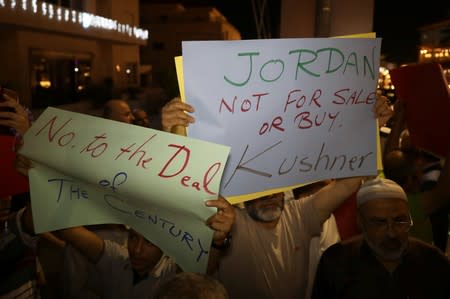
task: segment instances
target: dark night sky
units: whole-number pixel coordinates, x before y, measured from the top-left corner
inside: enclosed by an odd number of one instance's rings
[[[420,4],[414,4],[409,1],[381,0],[375,0],[374,19],[374,30],[378,36],[383,38],[382,45],[382,54],[384,54],[387,60],[402,63],[416,61],[418,53],[419,35],[418,27],[435,22],[450,19],[450,0],[427,0]],[[251,0],[243,0],[165,0],[164,3],[173,2],[182,3],[187,6],[192,5],[211,5],[216,6],[241,33],[242,39],[250,39],[257,38],[255,23],[253,16]],[[271,15],[270,22],[270,26],[272,33],[272,37],[278,37],[280,6],[280,0],[268,0],[267,2],[269,11]],[[161,2],[161,0],[141,0],[141,2]]]
[[[408,2],[412,6],[406,6],[404,1],[380,0],[375,0],[374,29],[378,36],[383,37],[382,46],[382,51],[386,56],[387,60],[401,62],[413,62],[417,60],[419,40],[420,36],[418,28],[422,26],[447,19],[450,19],[450,0],[426,0],[419,5]]]

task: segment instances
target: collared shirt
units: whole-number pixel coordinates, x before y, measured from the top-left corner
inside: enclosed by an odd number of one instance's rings
[[[324,252],[319,264],[313,291],[313,299],[361,298],[368,299],[374,298],[393,299],[446,299],[450,298],[450,260],[436,248],[415,238],[409,238],[409,245],[400,263],[393,272],[389,272],[378,260],[361,236],[360,236],[351,240],[333,245]]]

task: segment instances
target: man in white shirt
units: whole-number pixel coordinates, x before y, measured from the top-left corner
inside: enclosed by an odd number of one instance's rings
[[[235,225],[232,230],[232,242],[229,248],[222,254],[217,272],[217,276],[227,289],[231,298],[305,298],[307,285],[309,262],[310,242],[313,237],[320,234],[322,225],[337,207],[359,188],[361,177],[336,180],[331,183],[310,197],[285,202],[283,193],[278,193],[249,201],[245,203],[245,209],[236,209]],[[188,126],[196,120],[185,112],[194,112],[194,107],[175,99],[165,105],[162,110],[162,128],[169,132],[176,126]],[[381,124],[385,124],[392,114],[385,97],[378,97],[373,109]]]

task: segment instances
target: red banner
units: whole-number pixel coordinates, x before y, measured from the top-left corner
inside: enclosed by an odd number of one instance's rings
[[[394,85],[397,98],[404,103],[407,126],[409,130],[412,144],[440,156],[445,157],[449,149],[450,131],[450,95],[448,85],[445,79],[442,68],[439,63],[424,63],[401,67],[390,71],[391,78]]]

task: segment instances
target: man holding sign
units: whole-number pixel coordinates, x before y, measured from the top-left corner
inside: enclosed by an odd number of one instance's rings
[[[321,226],[334,210],[358,188],[362,177],[353,178],[339,179],[323,188],[315,194],[309,197],[285,203],[283,193],[277,193],[259,198],[246,203],[244,210],[236,209],[236,218],[232,233],[233,241],[231,246],[221,260],[216,274],[227,289],[231,298],[304,298],[307,282],[309,251],[309,244],[312,237],[320,234]],[[194,107],[176,100],[172,100],[163,108],[162,119],[163,128],[169,132],[176,125],[188,126],[196,120],[184,112],[194,112]],[[380,124],[384,124],[391,116],[392,112],[385,97],[377,97],[373,110]]]
[[[134,229],[130,229],[128,235],[127,249],[112,241],[102,239],[96,234],[83,227],[73,227],[59,230],[59,236],[77,249],[94,264],[99,273],[102,284],[99,291],[104,298],[153,298],[154,294],[162,283],[174,276],[179,270],[174,260],[165,255],[162,250]],[[206,223],[213,231],[213,247],[221,247],[229,233],[234,222],[234,209],[226,200],[221,197],[215,200],[208,200],[205,204],[209,207],[217,207],[217,212],[208,219]],[[26,176],[31,165],[30,160],[18,154],[15,168]],[[27,231],[33,232],[33,222],[31,212],[23,215]],[[216,263],[214,248],[210,258],[210,265]]]
[[[31,191],[34,232],[60,231],[62,238],[75,247],[90,260],[94,262],[102,274],[100,280],[102,284],[100,292],[108,298],[124,298],[151,297],[159,282],[173,275],[176,270],[175,264],[162,254],[169,256],[185,271],[206,272],[211,250],[211,244],[219,245],[225,241],[234,219],[234,209],[223,199],[217,199],[221,170],[229,151],[226,147],[174,135],[150,129],[49,107],[26,133],[17,163],[18,170],[28,171],[29,161],[33,161],[33,167],[29,172]],[[128,237],[128,249],[122,250],[113,243],[105,241],[82,226],[106,223],[125,224],[133,228]],[[208,150],[212,154],[204,155],[200,149]]]

